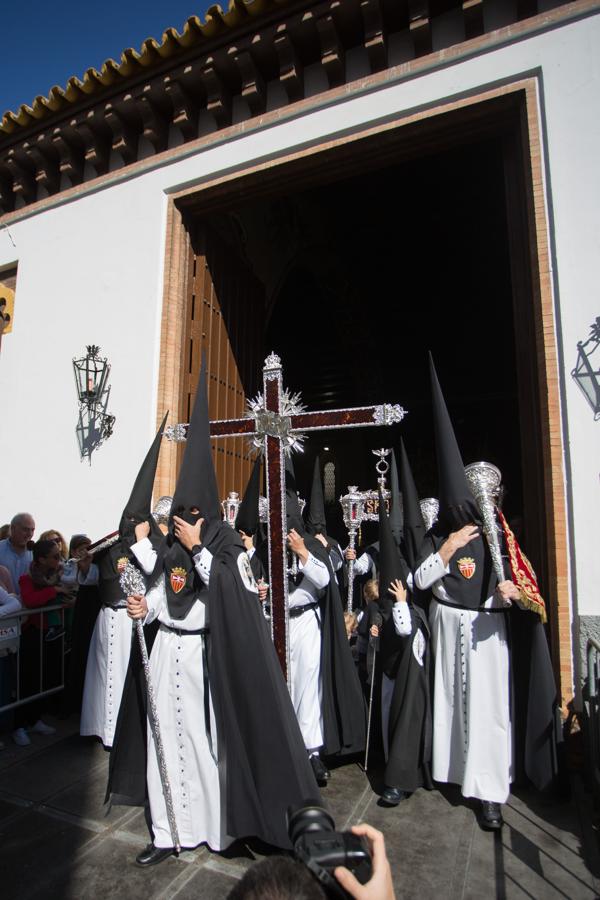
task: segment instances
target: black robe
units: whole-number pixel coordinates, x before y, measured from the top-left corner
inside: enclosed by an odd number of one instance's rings
[[[411,622],[411,633],[407,637],[396,634],[391,614],[383,626],[381,637],[382,667],[385,675],[395,681],[390,704],[388,734],[388,758],[384,776],[385,785],[410,793],[422,786],[432,789],[430,768],[432,744],[432,717],[431,713],[429,628],[426,616],[422,609],[408,600]],[[425,649],[422,666],[413,653],[413,644],[419,630],[425,641]]]
[[[265,619],[253,593],[245,588],[238,566],[238,558],[243,549],[239,537],[225,524],[232,536],[220,534],[219,550],[213,557],[206,600],[207,606],[209,679],[217,727],[219,766],[226,766],[225,796],[222,800],[226,833],[237,838],[254,836],[281,848],[290,848],[286,825],[287,806],[299,806],[309,798],[321,805],[319,793]],[[122,705],[113,747],[109,788],[114,802],[144,804],[146,795],[146,744],[139,723],[145,719],[141,709],[145,701],[142,672],[132,672],[132,684]],[[121,747],[122,739],[131,741],[130,747]]]
[[[250,557],[250,566],[254,577],[257,582],[261,579],[268,580],[267,575],[268,570],[263,563],[256,550]]]
[[[363,694],[347,636],[343,613],[343,606],[328,552],[319,541],[313,538],[305,537],[306,548],[318,559],[326,564],[330,575],[329,585],[324,589],[320,602],[322,639],[321,646],[322,712],[323,716],[324,746],[325,755],[357,753],[364,750],[366,739],[366,709]]]

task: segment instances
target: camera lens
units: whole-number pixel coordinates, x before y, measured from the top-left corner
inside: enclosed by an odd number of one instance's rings
[[[335,825],[332,817],[324,808],[307,800],[303,806],[295,808],[289,807],[287,813],[287,822],[289,838],[294,847],[298,840],[304,835],[313,832],[331,832],[335,831]]]

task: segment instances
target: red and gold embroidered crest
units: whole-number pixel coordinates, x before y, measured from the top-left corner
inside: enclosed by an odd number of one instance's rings
[[[471,579],[476,571],[476,564],[474,559],[470,557],[463,557],[457,561],[458,568],[462,576],[467,579]]]
[[[185,569],[181,567],[175,567],[171,570],[170,577],[170,583],[173,590],[176,594],[182,590],[186,583],[187,574]]]
[[[128,563],[128,557],[119,557],[116,562],[116,568],[118,573],[121,574],[125,569]]]

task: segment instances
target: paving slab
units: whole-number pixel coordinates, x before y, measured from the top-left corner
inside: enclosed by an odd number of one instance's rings
[[[82,772],[73,774],[75,782],[47,797],[45,804],[49,809],[60,810],[90,822],[95,822],[100,829],[112,825],[116,825],[131,817],[132,811],[130,807],[120,806],[113,806],[109,808],[104,802],[107,783],[106,767],[102,762]]]
[[[78,738],[75,723],[60,723],[57,735],[22,752],[0,752],[0,893],[3,900],[47,900],[58,896],[67,900],[182,900],[224,898],[247,868],[274,851],[257,841],[237,842],[224,853],[214,854],[203,845],[146,870],[134,866],[135,856],[149,840],[143,810],[116,806],[107,814],[103,803],[109,757],[98,743]],[[597,837],[591,826],[591,804],[577,778],[572,799],[563,803],[550,802],[533,791],[515,791],[504,809],[506,825],[500,834],[482,832],[478,825],[476,803],[464,801],[457,789],[447,785],[431,793],[422,789],[395,808],[384,807],[379,798],[381,771],[375,763],[367,776],[355,759],[333,768],[331,780],[322,795],[339,831],[365,820],[384,832],[398,898],[405,900],[479,900],[483,897],[511,900],[593,900],[600,896],[600,860]]]
[[[97,742],[79,738],[79,735],[72,735],[61,740],[52,742],[34,754],[19,757],[0,771],[0,792],[7,792],[37,802],[45,800],[71,785],[78,780],[106,765],[108,756]]]
[[[68,879],[71,869],[71,863],[79,851],[94,839],[95,833],[83,827],[50,817],[34,809],[28,809],[18,818],[0,823],[0,842],[2,861],[1,893],[3,898],[48,898],[61,895],[58,891],[54,893],[56,884],[60,882],[61,871]]]

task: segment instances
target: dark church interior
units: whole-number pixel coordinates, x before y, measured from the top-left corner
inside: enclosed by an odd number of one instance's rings
[[[408,412],[401,426],[312,433],[305,442],[305,454],[294,457],[300,494],[308,494],[315,453],[335,463],[337,497],[352,483],[364,490],[376,488],[375,458],[370,449],[397,446],[403,436],[421,497],[436,495],[437,485],[429,393],[428,350],[432,352],[465,462],[486,459],[501,468],[507,486],[506,509],[509,516],[521,514],[521,474],[518,393],[502,145],[498,139],[490,138],[344,178],[334,179],[295,191],[281,192],[211,218],[211,224],[265,287],[266,317],[264,353],[274,351],[282,358],[285,388],[300,392],[307,409],[334,409],[384,403],[400,403]],[[339,529],[339,509],[332,509],[332,531]]]

